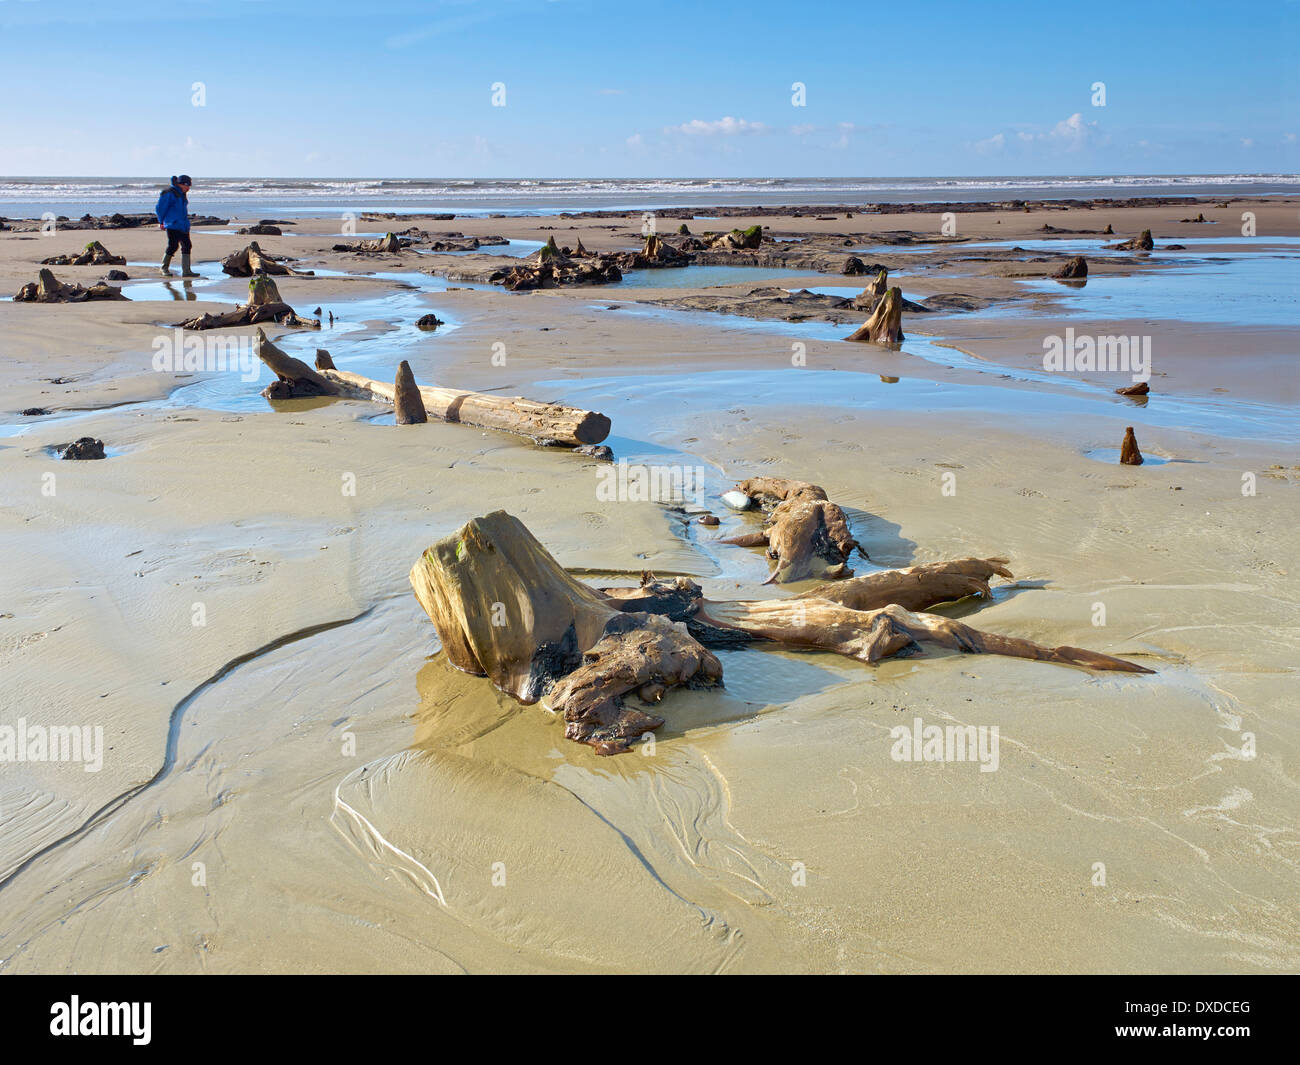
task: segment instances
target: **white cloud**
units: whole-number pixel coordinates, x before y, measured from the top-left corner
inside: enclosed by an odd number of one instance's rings
[[[1001,151],[1005,146],[1006,139],[1004,134],[998,133],[990,137],[975,143],[974,148],[976,151],[984,153]]]
[[[765,133],[768,128],[765,124],[727,116],[719,120],[711,121],[696,119],[678,126],[665,127],[664,132],[668,134],[683,134],[689,136],[733,136],[743,134]]]
[[[802,136],[815,131],[818,127],[814,124],[801,124],[790,127],[789,132],[793,135],[798,136]]]
[[[636,133],[626,138],[626,143],[629,147],[636,148],[640,148],[643,144],[643,139],[640,133]]]
[[[1248,149],[1254,147],[1254,140],[1251,138],[1241,138],[1241,146]]]
[[[619,95],[623,95],[625,90],[619,89],[606,88],[599,90],[599,94],[608,96]]]
[[[1084,122],[1081,113],[1076,112],[1067,118],[1057,123],[1047,136],[1051,139],[1062,142],[1071,150],[1081,148],[1093,135],[1097,128],[1097,122]]]
[[[1290,132],[1283,135],[1283,139],[1284,143],[1293,144],[1297,142],[1297,134],[1293,132]]]

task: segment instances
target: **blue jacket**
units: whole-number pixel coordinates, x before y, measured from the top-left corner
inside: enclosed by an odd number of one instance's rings
[[[167,229],[189,231],[190,227],[187,198],[183,190],[174,183],[160,194],[155,210],[158,221]]]

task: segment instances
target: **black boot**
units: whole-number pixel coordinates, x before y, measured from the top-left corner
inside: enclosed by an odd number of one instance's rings
[[[200,275],[192,270],[190,252],[182,252],[182,277],[198,277]]]

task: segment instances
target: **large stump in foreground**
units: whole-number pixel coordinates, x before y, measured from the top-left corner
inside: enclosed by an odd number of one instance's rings
[[[1000,559],[964,559],[879,574],[782,600],[711,602],[690,579],[658,580],[646,573],[639,588],[596,590],[568,575],[517,518],[499,511],[469,522],[425,551],[409,573],[415,595],[435,626],[450,662],[463,671],[487,677],[500,689],[526,705],[542,699],[566,720],[566,737],[592,745],[600,755],[625,751],[636,737],[661,725],[663,719],[626,704],[631,696],[653,705],[673,686],[709,687],[721,684],[722,666],[707,646],[736,646],[755,639],[826,651],[872,663],[927,642],[968,653],[997,654],[1101,670],[1146,673],[1153,671],[1120,658],[1073,647],[1048,647],[1024,639],[985,632],[944,616],[916,611],[952,599],[989,594],[988,579],[995,574],[1010,575]],[[818,596],[836,593],[839,602]]]
[[[550,708],[564,717],[567,737],[594,746],[602,755],[624,750],[636,737],[663,724],[662,719],[625,705],[624,696],[636,691],[644,702],[656,702],[667,688],[683,684],[707,686],[718,682],[722,671],[718,660],[680,626],[662,617],[619,611],[593,589],[572,579],[517,518],[500,511],[467,522],[458,532],[427,549],[409,572],[416,597],[434,623],[450,663],[466,672],[487,677],[500,689],[526,705],[547,697]]]

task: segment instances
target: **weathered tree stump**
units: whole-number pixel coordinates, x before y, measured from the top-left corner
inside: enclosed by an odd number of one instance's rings
[[[565,737],[593,746],[602,755],[626,750],[636,737],[663,724],[663,719],[626,705],[625,698],[635,692],[645,704],[657,702],[668,688],[681,685],[708,686],[719,682],[722,670],[717,658],[689,636],[685,627],[649,614],[624,613],[567,574],[518,519],[501,511],[474,519],[424,552],[409,574],[416,597],[433,622],[450,663],[468,673],[487,677],[500,689],[526,705],[542,700],[565,720]]]
[[[42,265],[103,265],[114,266],[125,265],[126,261],[124,257],[112,255],[99,241],[90,241],[82,252],[75,255],[59,255],[42,260]]]
[[[1121,448],[1119,463],[1129,465],[1140,465],[1144,464],[1144,459],[1138,447],[1135,436],[1133,427],[1127,427]]]
[[[313,271],[297,271],[267,253],[263,252],[257,242],[252,242],[242,250],[230,254],[222,262],[222,269],[226,274],[236,277],[250,277],[260,274],[279,276],[313,276]]]
[[[846,562],[855,548],[862,550],[850,533],[842,508],[829,500],[823,488],[809,483],[777,478],[762,477],[745,480],[738,485],[739,491],[757,502],[766,514],[764,531],[725,539],[720,542],[742,546],[767,546],[767,557],[776,560],[776,566],[767,583],[786,583],[813,578],[837,578],[853,576]]]
[[[428,417],[421,394],[417,386],[408,361],[404,360],[399,365],[394,382],[394,404],[396,424],[401,425],[427,423]]]
[[[1086,258],[1082,256],[1074,256],[1068,260],[1057,270],[1050,275],[1053,279],[1066,280],[1082,280],[1088,277],[1088,268]]]
[[[232,327],[263,323],[272,323],[291,328],[320,329],[320,320],[300,317],[281,297],[275,282],[266,274],[257,274],[249,279],[249,302],[232,311],[219,314],[207,313],[178,324],[180,328],[195,330]]]
[[[860,342],[866,341],[879,344],[894,345],[901,344],[905,338],[901,326],[903,300],[900,287],[893,287],[880,299],[868,320],[845,340]]]
[[[43,268],[38,271],[38,281],[25,284],[14,297],[14,302],[62,303],[104,300],[129,300],[120,290],[101,281],[87,288],[77,284],[69,284],[58,281],[49,269]]]

